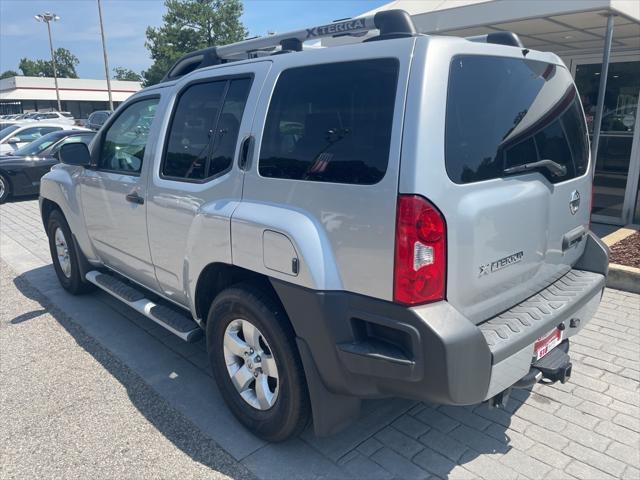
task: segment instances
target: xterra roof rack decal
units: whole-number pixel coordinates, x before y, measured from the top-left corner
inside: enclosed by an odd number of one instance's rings
[[[370,38],[368,41],[415,36],[417,32],[411,18],[405,10],[389,10],[375,13],[369,16],[337,21],[333,23],[270,36],[252,38],[228,45],[213,47],[189,53],[179,59],[164,77],[163,81],[174,80],[195,70],[209,66],[275,53],[285,53],[302,50],[302,45],[304,41],[328,37],[351,36],[361,36],[372,30],[376,29],[380,32],[378,36]]]

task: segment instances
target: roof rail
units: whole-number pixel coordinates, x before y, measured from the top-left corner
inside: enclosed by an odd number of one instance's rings
[[[403,10],[386,10],[367,16],[338,21],[328,24],[285,33],[248,39],[235,43],[221,46],[211,47],[190,53],[180,58],[170,69],[162,81],[174,80],[197,69],[233,61],[256,57],[271,52],[289,52],[302,50],[302,42],[328,37],[351,36],[361,36],[372,30],[378,29],[381,34],[369,40],[379,40],[412,36],[416,35],[415,27],[408,13]]]
[[[512,32],[504,31],[499,31],[477,36],[467,37],[465,39],[473,42],[486,43],[498,44],[517,47],[524,48],[524,46],[517,34]]]

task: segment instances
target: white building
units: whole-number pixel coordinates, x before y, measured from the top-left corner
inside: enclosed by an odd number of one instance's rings
[[[380,10],[403,9],[411,15],[417,30],[421,33],[467,37],[498,31],[510,31],[518,34],[525,47],[555,53],[561,57],[572,72],[583,102],[592,138],[597,136],[598,151],[594,177],[595,192],[593,207],[593,220],[613,224],[640,224],[640,196],[638,192],[640,169],[640,129],[638,125],[640,81],[640,0],[397,0],[364,14],[368,15]],[[363,41],[347,37],[323,40],[324,45],[339,43]],[[602,118],[600,131],[594,130],[595,118],[600,114]],[[603,65],[609,72],[601,81]],[[610,36],[611,42],[605,40]]]
[[[45,77],[37,77],[17,76],[0,80],[0,114],[17,113],[48,110],[57,110],[55,83],[53,78]],[[58,78],[58,83],[62,110],[70,112],[77,118],[86,118],[92,112],[96,110],[105,110],[109,109],[107,84],[105,80]],[[114,107],[142,88],[140,82],[111,80],[111,85]]]

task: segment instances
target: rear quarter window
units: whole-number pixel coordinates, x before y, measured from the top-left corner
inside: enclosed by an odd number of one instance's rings
[[[556,183],[580,176],[586,172],[588,164],[587,132],[578,96],[569,72],[562,66],[524,59],[473,55],[455,56],[451,63],[448,89],[445,134],[445,162],[448,175],[455,183],[464,184],[507,176],[505,169],[547,159],[566,167],[566,173],[562,175],[554,174],[546,169],[536,170],[551,182]]]
[[[324,182],[359,184],[375,184],[383,178],[387,169],[399,66],[397,59],[382,58],[377,59],[306,66],[283,71],[276,84],[266,119],[259,160],[259,174],[265,177]]]

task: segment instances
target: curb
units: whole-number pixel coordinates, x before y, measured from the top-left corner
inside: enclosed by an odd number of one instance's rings
[[[640,268],[636,268],[617,264],[610,264],[606,284],[607,287],[633,293],[640,293]]]

